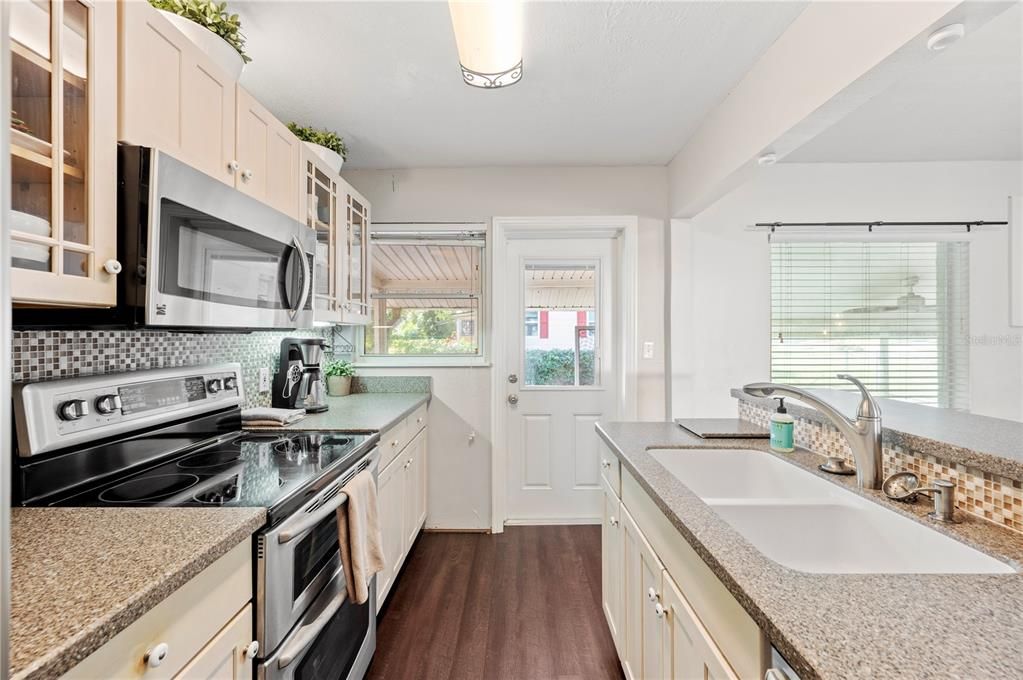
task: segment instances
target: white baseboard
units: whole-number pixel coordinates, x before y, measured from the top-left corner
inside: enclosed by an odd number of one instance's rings
[[[598,525],[602,523],[602,518],[598,517],[592,518],[537,518],[515,519],[507,519],[504,526],[537,526],[560,525]]]

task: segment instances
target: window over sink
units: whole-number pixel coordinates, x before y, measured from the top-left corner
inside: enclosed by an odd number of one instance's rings
[[[860,378],[875,395],[946,408],[968,409],[969,377],[969,244],[952,241],[889,242],[773,242],[771,248],[771,381],[811,388],[847,388],[835,374],[845,372]]]
[[[430,364],[456,364],[481,362],[484,355],[484,265],[486,257],[486,233],[484,224],[437,225],[380,223],[371,232],[372,254],[370,302],[372,321],[362,332],[360,360],[365,363]]]

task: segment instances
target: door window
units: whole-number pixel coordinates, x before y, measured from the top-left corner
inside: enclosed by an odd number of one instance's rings
[[[524,271],[523,318],[522,332],[524,386],[547,387],[570,387],[599,385],[599,355],[597,341],[598,317],[598,269],[595,263],[525,263]]]

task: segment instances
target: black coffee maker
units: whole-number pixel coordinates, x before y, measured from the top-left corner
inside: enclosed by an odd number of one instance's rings
[[[327,412],[326,391],[320,365],[326,343],[322,338],[303,338],[287,337],[281,343],[279,368],[274,378],[272,392],[272,407],[293,409],[303,408],[309,413]]]

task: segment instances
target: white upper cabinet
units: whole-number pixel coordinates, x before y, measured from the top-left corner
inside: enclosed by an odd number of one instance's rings
[[[11,239],[10,250],[12,297],[16,304],[107,307],[116,305],[116,179],[116,135],[117,13],[114,4],[72,1],[10,3],[11,79],[2,86],[10,88],[12,121],[10,136]]]
[[[118,135],[120,141],[157,148],[230,185],[235,186],[236,174],[233,169],[236,120],[236,83],[211,62],[204,53],[147,2],[120,2],[120,73]]]
[[[366,199],[348,184],[343,182],[344,192],[344,210],[345,242],[343,246],[343,256],[342,321],[348,324],[365,325],[370,323],[370,282],[371,278],[370,227],[370,205]]]
[[[238,165],[236,184],[238,189],[286,214],[302,219],[304,213],[300,208],[300,161],[302,144],[293,133],[245,90],[239,86],[237,90],[237,116],[235,152]]]
[[[227,75],[169,21],[146,2],[122,2],[118,4],[120,15],[120,103],[118,137],[122,142],[155,147],[298,220],[304,221],[304,205],[301,200],[300,142],[279,120]]]

